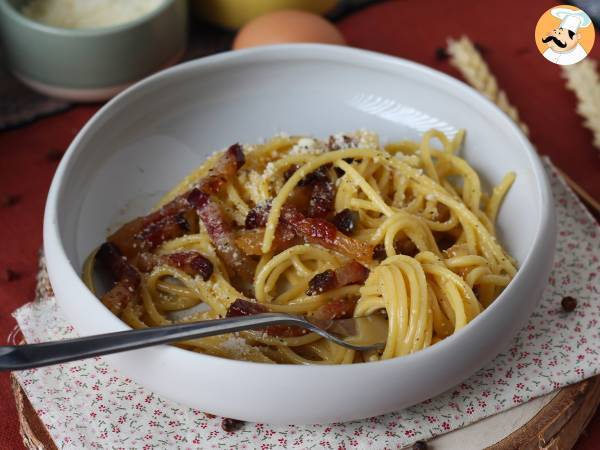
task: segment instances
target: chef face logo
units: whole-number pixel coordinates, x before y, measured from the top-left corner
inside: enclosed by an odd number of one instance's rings
[[[563,65],[575,64],[585,58],[593,46],[595,35],[594,28],[590,18],[583,10],[569,5],[562,5],[550,9],[544,13],[538,22],[535,32],[535,39],[538,50],[548,60],[556,64]]]
[[[573,49],[581,38],[581,34],[576,34],[571,30],[566,30],[560,27],[552,30],[542,39],[542,42],[546,44],[549,48],[556,52],[561,53],[568,52]]]

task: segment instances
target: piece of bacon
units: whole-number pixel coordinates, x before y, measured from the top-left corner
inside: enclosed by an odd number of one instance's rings
[[[298,186],[312,186],[319,182],[326,181],[330,181],[330,171],[333,164],[329,163],[321,166],[309,173],[298,182]]]
[[[366,280],[369,274],[369,269],[354,260],[335,269],[329,269],[316,275],[309,281],[309,285],[306,294],[309,295],[317,295],[330,290],[353,284],[363,284]]]
[[[156,211],[128,222],[107,238],[108,241],[116,245],[126,257],[131,258],[140,252],[152,250],[165,241],[181,236],[186,233],[195,232],[196,219],[195,215],[187,200],[190,190],[169,202]],[[216,194],[227,181],[244,164],[245,160],[242,147],[238,144],[233,144],[219,159],[206,177],[200,180],[194,188],[209,194]]]
[[[313,189],[310,187],[302,187],[296,186],[287,199],[285,203],[285,207],[290,207],[296,209],[304,214],[308,213],[313,193]],[[249,210],[245,220],[245,228],[248,230],[265,227],[267,223],[271,207],[271,199],[266,202],[259,204]]]
[[[308,213],[308,217],[319,217],[323,218],[333,211],[335,192],[335,186],[333,182],[329,180],[316,182],[313,187],[309,202]]]
[[[334,224],[322,218],[310,218],[306,217],[296,209],[284,207],[281,211],[280,220],[293,228],[296,233],[304,238],[306,242],[318,244],[324,247],[346,255],[361,262],[367,263],[372,260],[373,250],[373,246],[345,235],[337,230]]]
[[[394,247],[397,254],[401,254],[413,257],[419,253],[419,250],[416,246],[413,241],[408,238],[402,238],[404,239],[399,239],[394,242]],[[387,254],[384,243],[380,243],[375,246],[373,252],[373,260],[381,261],[387,258]]]
[[[247,255],[254,255],[258,256],[262,255],[262,246],[265,229],[260,227],[259,229],[245,230],[239,232],[235,240],[238,247]],[[302,244],[304,240],[298,236],[288,225],[280,223],[276,229],[271,248],[273,252],[278,253],[296,245]]]
[[[156,222],[151,223],[134,236],[134,243],[132,247],[136,254],[140,252],[151,251],[159,247],[162,243],[182,236],[191,232],[195,227],[195,214],[190,210],[167,216]],[[131,257],[132,255],[126,255]]]
[[[227,268],[232,270],[239,279],[238,287],[242,288],[245,291],[249,291],[254,276],[255,262],[239,249],[235,241],[235,236],[231,225],[221,210],[220,206],[206,193],[198,189],[193,189],[187,197],[188,202],[195,208],[197,213],[205,227],[210,238],[219,256]]]
[[[359,218],[359,212],[346,208],[338,213],[333,217],[332,222],[338,229],[340,231],[349,236],[353,234],[356,230],[358,224]]]
[[[112,243],[118,247],[122,254],[130,259],[140,252],[153,249],[165,240],[180,236],[194,228],[193,212],[184,198],[177,198],[157,210],[145,216],[134,219],[121,227],[107,238],[107,241]]]
[[[373,250],[372,258],[377,261],[382,261],[387,258],[387,253],[385,247],[383,243],[376,244]]]
[[[115,282],[114,286],[106,293],[101,298],[102,303],[112,312],[116,315],[120,315],[127,304],[137,298],[139,286],[141,282],[141,277],[137,270],[131,265],[114,244],[110,243],[104,243],[100,247],[95,257],[96,261],[100,262],[108,271]]]
[[[236,174],[239,169],[245,164],[245,158],[242,147],[239,143],[235,143],[228,148],[204,178],[199,181],[195,187],[206,194],[214,194],[218,193],[223,185]]]
[[[342,298],[334,299],[319,308],[313,313],[311,317],[321,320],[331,320],[349,318],[353,316],[354,311],[358,298],[354,297],[348,297],[346,298]]]
[[[371,261],[373,256],[373,247],[366,243],[352,238],[339,231],[334,224],[322,218],[316,218],[306,217],[301,211],[286,205],[281,209],[280,221],[277,227],[272,246],[273,251],[280,251],[300,242],[291,238],[291,232],[301,238],[303,242],[315,243],[349,256],[359,261],[367,263]],[[262,255],[261,249],[264,232],[262,228],[238,234],[237,243],[247,255]],[[269,208],[261,206],[260,219],[258,215],[252,218],[251,223],[261,225],[267,221]]]
[[[397,254],[401,254],[413,257],[419,253],[419,249],[410,238],[405,238],[403,239],[399,239],[395,241],[394,246]]]
[[[254,208],[250,209],[245,219],[245,228],[248,230],[265,227],[268,220],[271,205],[270,201],[266,202],[267,203],[256,205]]]
[[[229,317],[234,317],[254,315],[268,312],[268,308],[264,305],[246,300],[240,299],[236,299],[229,307],[226,316]],[[297,326],[279,325],[271,325],[264,328],[263,330],[267,335],[277,337],[298,337],[308,334],[308,330]]]
[[[151,253],[141,253],[136,260],[136,266],[143,272],[150,272],[158,265],[163,264],[171,266],[181,270],[192,277],[200,276],[205,282],[209,279],[213,272],[213,265],[211,261],[195,250],[188,250],[159,256]]]

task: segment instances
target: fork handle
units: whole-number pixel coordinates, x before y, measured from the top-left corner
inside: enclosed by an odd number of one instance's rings
[[[0,346],[0,371],[29,369],[94,357],[189,339],[212,336],[251,329],[261,328],[270,325],[296,325],[306,328],[312,328],[309,323],[299,317],[274,313],[265,313],[256,315],[227,318],[123,331],[59,341],[13,346]]]

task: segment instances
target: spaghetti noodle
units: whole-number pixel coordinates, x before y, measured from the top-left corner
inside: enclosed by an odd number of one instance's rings
[[[277,136],[264,144],[244,147],[237,144],[212,156],[167,194],[152,213],[125,224],[86,260],[83,280],[95,292],[93,272],[96,262],[107,267],[115,284],[101,298],[105,306],[134,328],[273,311],[328,319],[379,314],[388,328],[385,349],[362,354],[341,347],[296,327],[273,326],[266,329],[186,341],[177,345],[188,349],[229,358],[263,362],[310,364],[336,364],[370,361],[406,355],[430,346],[464,327],[497,297],[515,274],[517,265],[496,240],[494,223],[501,203],[516,176],[510,172],[488,196],[482,192],[479,176],[467,162],[457,155],[465,133],[461,132],[450,140],[439,131],[429,130],[420,142],[404,141],[381,146],[377,135],[364,131],[335,135],[324,141],[312,138]]]

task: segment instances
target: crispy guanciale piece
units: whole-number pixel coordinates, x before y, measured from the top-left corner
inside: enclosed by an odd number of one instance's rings
[[[322,218],[306,217],[302,212],[286,204],[282,209],[272,246],[273,250],[277,252],[296,244],[301,243],[290,238],[292,232],[305,242],[318,244],[322,246],[339,252],[362,262],[371,262],[373,255],[373,247],[366,243],[352,238],[339,231],[334,224]],[[239,233],[237,243],[246,255],[262,255],[261,248],[264,231],[262,228]],[[247,217],[247,223],[252,227],[266,224],[270,208],[269,206],[262,206],[258,209],[254,208]]]
[[[235,236],[231,225],[216,202],[212,200],[209,195],[198,189],[193,189],[187,197],[188,202],[195,208],[197,213],[205,227],[210,238],[219,256],[222,260],[227,268],[232,270],[242,283],[245,290],[249,289],[249,286],[252,282],[256,263],[239,249],[235,241]]]
[[[180,236],[192,229],[194,220],[190,212],[194,213],[184,199],[178,197],[157,210],[145,216],[134,219],[124,225],[108,237],[107,241],[112,243],[118,247],[122,254],[128,258],[132,258],[141,251],[149,251],[164,241],[162,235],[169,236],[171,238]]]
[[[340,231],[347,235],[351,236],[356,230],[358,224],[359,218],[359,212],[346,208],[338,213],[333,217],[332,222],[338,229]]]
[[[334,270],[330,269],[316,275],[309,281],[309,285],[306,294],[309,295],[317,295],[330,290],[353,284],[363,284],[369,275],[369,269],[355,261],[352,261]]]
[[[285,203],[285,206],[295,208],[304,214],[308,213],[312,195],[313,193],[313,187],[306,187],[296,186],[290,194]],[[265,203],[257,205],[248,211],[245,221],[245,228],[249,230],[258,228],[262,228],[266,226],[271,208],[271,199]]]
[[[397,254],[401,254],[413,257],[419,253],[419,250],[412,240],[408,238],[400,239],[395,241],[394,246]]]
[[[237,299],[229,306],[226,317],[236,317],[254,315],[268,312],[268,308],[264,305],[246,300],[241,299]],[[296,337],[304,335],[308,333],[308,330],[297,326],[276,325],[272,325],[267,327],[263,330],[267,335],[277,337]]]
[[[331,164],[326,164],[319,167],[312,172],[308,173],[305,177],[300,180],[298,184],[300,186],[312,186],[319,182],[326,181],[330,181],[330,176]]]
[[[332,300],[326,304],[318,308],[312,315],[313,318],[323,320],[331,320],[349,318],[353,316],[354,310],[358,299],[354,297],[355,298],[341,298]]]
[[[129,302],[133,301],[138,295],[138,290],[141,280],[140,274],[126,259],[115,245],[111,243],[103,243],[96,254],[95,259],[107,269],[115,282],[114,286],[105,294],[101,298],[102,303],[112,312],[116,315],[120,315]]]
[[[313,186],[308,209],[308,217],[319,217],[323,218],[333,211],[335,192],[335,186],[333,182],[329,180],[325,181],[319,181]]]
[[[154,250],[164,242],[180,237],[191,232],[194,226],[195,216],[191,210],[187,210],[173,215],[167,216],[156,222],[151,223],[134,236],[134,242],[133,249],[136,253],[150,251]],[[133,255],[126,255],[130,257]]]
[[[385,247],[383,243],[381,243],[374,246],[373,252],[372,259],[379,261],[386,259],[387,255],[387,253]]]
[[[419,250],[416,246],[411,240],[406,238],[396,240],[394,244],[394,248],[397,254],[401,254],[413,257],[419,253]],[[381,261],[387,258],[387,253],[384,244],[380,243],[375,246],[373,252],[373,260]]]
[[[136,265],[139,270],[143,272],[150,272],[157,266],[162,264],[171,266],[181,270],[192,277],[199,276],[205,281],[209,279],[213,272],[213,265],[211,261],[198,252],[193,250],[189,250],[165,255],[157,255],[150,253],[141,253],[136,260]]]
[[[242,146],[236,142],[228,148],[205,177],[199,181],[195,188],[210,195],[218,193],[222,186],[237,173],[238,169],[244,165],[245,159]]]
[[[373,247],[367,243],[349,237],[338,231],[334,224],[322,218],[309,218],[293,208],[284,207],[281,212],[280,221],[292,227],[296,233],[304,238],[306,242],[318,244],[324,247],[341,253],[359,261],[366,263],[372,261]]]
[[[270,210],[271,205],[270,201],[266,202],[267,203],[260,204],[249,210],[245,220],[245,228],[248,230],[265,227],[267,222]]]
[[[258,256],[262,255],[262,245],[265,229],[260,227],[259,229],[245,230],[238,232],[235,242],[242,252],[248,255],[253,255]],[[296,234],[288,225],[280,223],[276,230],[271,249],[274,253],[278,253],[296,245],[302,244],[304,242],[302,238],[298,237]]]
[[[134,219],[124,225],[107,239],[118,247],[122,254],[131,259],[140,252],[152,250],[164,242],[186,234],[196,232],[196,219],[194,211],[187,201],[190,190],[174,199],[157,210],[145,216]],[[221,188],[237,171],[245,162],[242,146],[234,144],[222,155],[206,176],[198,182],[195,188],[207,194],[217,194]]]

